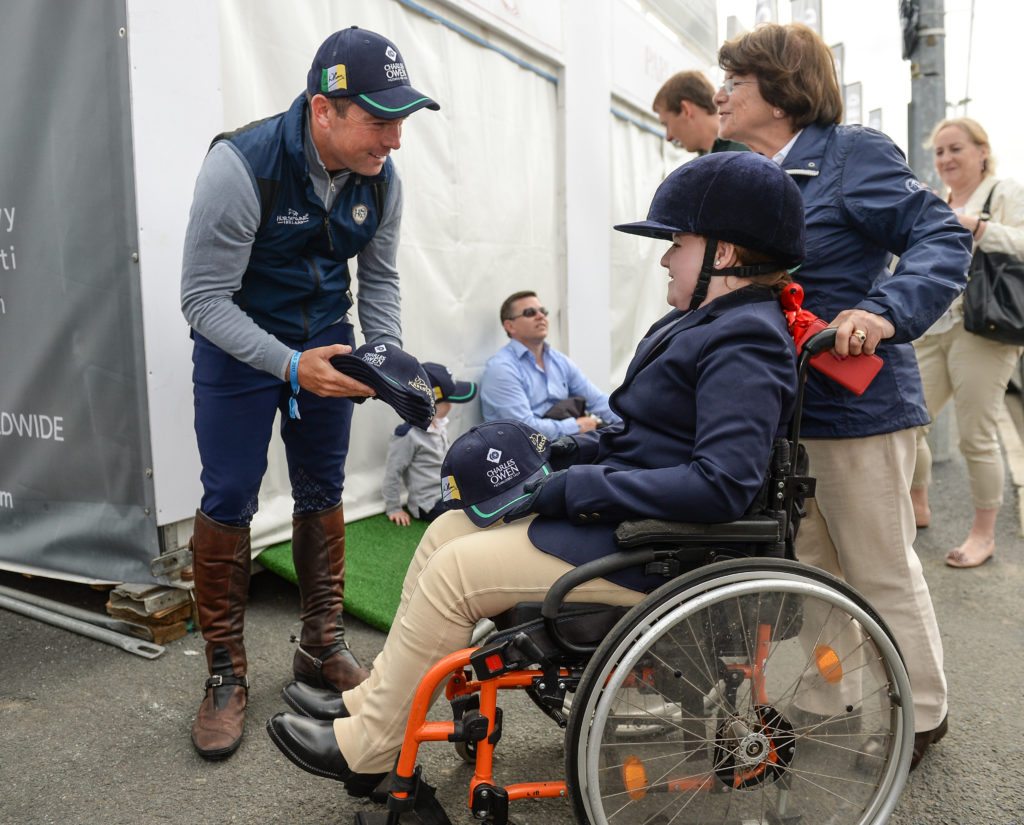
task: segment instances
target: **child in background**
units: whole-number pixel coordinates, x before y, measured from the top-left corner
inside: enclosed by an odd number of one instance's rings
[[[422,366],[432,382],[436,406],[435,416],[427,430],[422,431],[405,422],[396,428],[389,444],[382,489],[387,516],[395,524],[407,527],[410,523],[410,514],[424,521],[431,522],[445,511],[440,492],[440,472],[442,463],[449,446],[447,433],[448,415],[452,404],[469,402],[477,395],[477,385],[471,382],[456,381],[447,367],[436,363],[424,362]],[[401,489],[403,482],[407,492],[408,513],[402,508]]]

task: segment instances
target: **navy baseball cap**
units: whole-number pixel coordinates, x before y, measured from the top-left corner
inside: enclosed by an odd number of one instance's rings
[[[550,450],[547,437],[520,422],[509,420],[496,420],[475,426],[459,437],[451,446],[442,464],[441,475],[442,501],[448,509],[463,509],[472,522],[480,527],[486,527],[498,521],[528,494],[523,489],[526,484],[551,474],[552,470],[548,462]]]
[[[392,406],[405,421],[423,430],[428,428],[435,414],[434,394],[431,382],[422,366],[416,358],[394,345],[385,343],[364,344],[351,353],[331,358],[331,364],[338,370],[372,387],[377,393],[377,397]]]
[[[708,154],[687,162],[669,174],[658,188],[652,200],[647,220],[614,226],[616,230],[631,234],[668,240],[676,233],[693,234],[733,243],[749,249],[771,255],[777,263],[788,269],[802,263],[805,251],[805,226],[804,205],[800,191],[789,174],[771,160],[752,152],[722,152]]]
[[[438,110],[440,105],[411,86],[404,61],[395,44],[377,33],[354,26],[334,33],[321,44],[315,56],[307,77],[307,91],[310,96],[320,94],[329,97],[350,97],[362,108],[376,117],[387,120],[405,117],[422,108]]]
[[[459,381],[455,379],[450,369],[440,364],[432,362],[424,362],[422,366],[432,384],[433,393],[435,402],[446,401],[453,403],[467,403],[477,396],[477,385],[472,382]]]

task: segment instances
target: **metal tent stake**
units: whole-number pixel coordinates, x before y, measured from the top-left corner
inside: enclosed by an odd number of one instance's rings
[[[19,599],[0,594],[0,607],[37,620],[114,646],[144,658],[155,659],[166,651],[163,646],[135,638],[44,608],[23,601]]]

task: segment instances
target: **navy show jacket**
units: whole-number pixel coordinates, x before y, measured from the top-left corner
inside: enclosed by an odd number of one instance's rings
[[[581,461],[563,476],[565,513],[561,518],[538,517],[530,524],[529,537],[537,548],[577,565],[617,550],[612,532],[623,519],[652,518],[708,523],[734,520],[745,513],[765,479],[773,440],[792,416],[796,386],[795,350],[775,295],[765,287],[749,286],[721,297],[690,314],[673,310],[654,325],[639,345],[621,386],[610,397],[611,408],[623,418],[622,424],[578,437]],[[623,571],[607,578],[632,589],[645,591],[664,583],[664,578],[644,576],[640,571]]]

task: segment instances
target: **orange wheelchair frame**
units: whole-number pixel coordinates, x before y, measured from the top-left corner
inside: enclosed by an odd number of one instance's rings
[[[616,532],[621,551],[575,568],[555,582],[541,606],[521,604],[495,620],[506,625],[480,647],[468,647],[445,656],[428,670],[416,689],[396,767],[371,798],[387,804],[387,812],[358,812],[356,825],[396,825],[412,821],[427,825],[451,824],[417,765],[418,750],[424,742],[451,742],[475,768],[468,788],[468,806],[475,819],[498,825],[508,824],[511,801],[571,797],[580,817],[579,794],[588,792],[565,779],[497,785],[494,775],[494,752],[502,732],[501,690],[522,690],[564,729],[568,723],[563,708],[566,692],[575,693],[571,715],[580,703],[590,703],[569,726],[575,737],[601,712],[600,693],[617,678],[617,689],[643,691],[646,677],[637,657],[616,659],[648,625],[655,626],[692,595],[694,604],[735,587],[746,599],[756,588],[759,574],[775,589],[773,622],[759,616],[731,640],[742,637],[742,656],[723,649],[710,678],[724,695],[723,706],[735,708],[737,691],[746,684],[747,710],[721,721],[707,747],[714,755],[709,769],[678,776],[665,771],[651,780],[642,759],[626,755],[617,767],[616,787],[624,800],[643,800],[649,793],[710,794],[772,785],[784,800],[795,772],[792,763],[798,741],[814,738],[770,704],[768,677],[773,641],[796,639],[802,618],[787,620],[782,603],[806,593],[848,612],[879,649],[883,674],[878,685],[889,710],[878,718],[893,731],[883,742],[883,759],[870,775],[879,786],[866,796],[858,823],[884,823],[906,778],[913,735],[912,713],[904,697],[910,685],[891,634],[862,598],[842,582],[794,562],[793,541],[803,498],[813,496],[814,480],[801,473],[799,434],[804,384],[810,358],[832,347],[836,330],[830,329],[805,342],[799,358],[799,383],[796,412],[787,438],[777,440],[757,514],[726,524],[680,524],[656,521],[626,522]],[[668,582],[631,609],[562,602],[581,583],[636,564],[663,574]],[[808,668],[819,684],[835,686],[857,670],[819,631],[819,642],[807,651]],[[427,714],[442,688],[453,709],[452,721],[428,721]],[[804,820],[783,812],[757,822],[785,825]],[[766,548],[766,558],[748,558],[751,544]],[[702,619],[726,615],[709,607]],[[605,723],[615,713],[604,706]],[[644,822],[676,821],[655,817]]]

